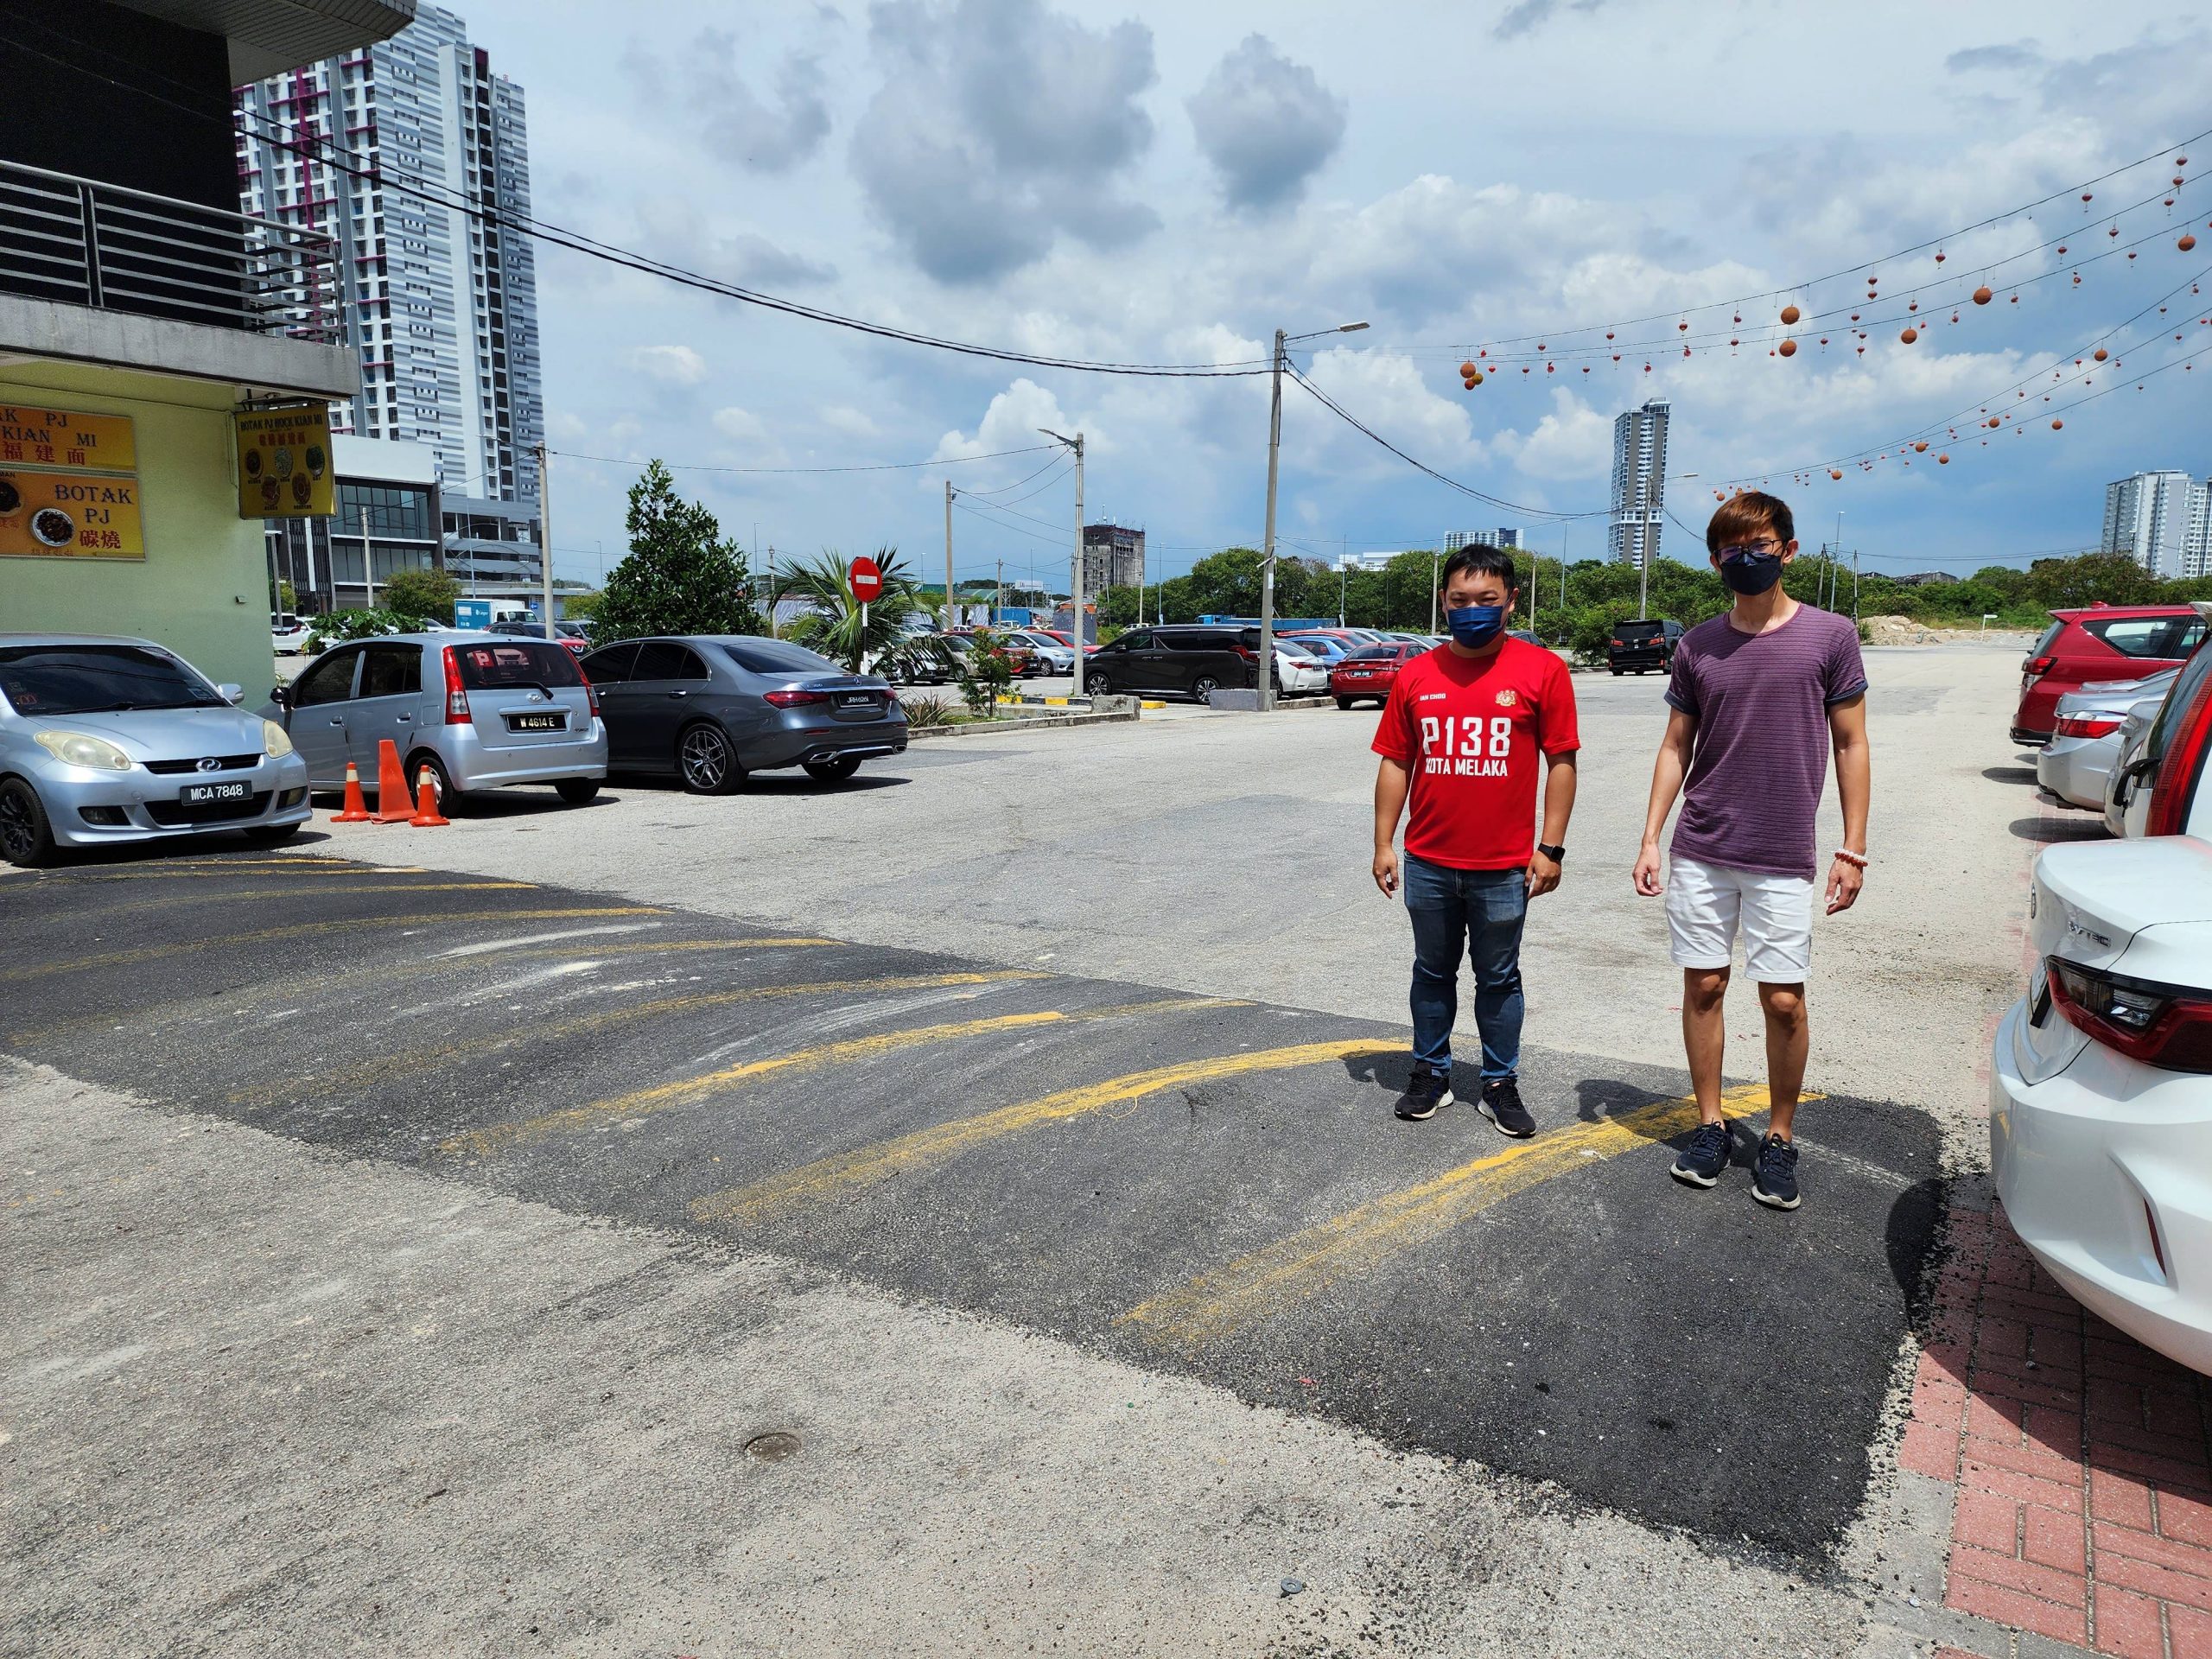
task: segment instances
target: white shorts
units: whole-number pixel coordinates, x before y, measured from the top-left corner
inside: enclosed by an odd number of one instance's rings
[[[1760,983],[1799,983],[1808,976],[1815,880],[1713,865],[1678,855],[1672,857],[1664,891],[1674,963],[1686,969],[1715,969],[1730,967],[1734,943],[1740,930],[1747,972]]]

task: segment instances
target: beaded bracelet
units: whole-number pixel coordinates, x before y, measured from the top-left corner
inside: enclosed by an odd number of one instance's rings
[[[1834,858],[1840,860],[1862,871],[1868,868],[1869,861],[1866,855],[1853,853],[1842,849],[1838,849],[1834,855]]]

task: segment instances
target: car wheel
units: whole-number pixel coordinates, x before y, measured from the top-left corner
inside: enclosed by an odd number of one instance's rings
[[[43,806],[32,786],[20,779],[0,780],[0,858],[19,868],[36,868],[52,861],[56,847]]]
[[[564,803],[579,805],[588,804],[595,798],[601,788],[601,779],[576,778],[556,780],[555,785],[558,796]]]
[[[1193,683],[1192,689],[1194,698],[1202,704],[1210,705],[1212,696],[1219,688],[1219,682],[1211,676],[1200,676]]]
[[[1093,671],[1086,676],[1086,690],[1092,696],[1102,696],[1113,695],[1111,681],[1108,676]]]
[[[298,823],[275,825],[262,825],[249,827],[243,831],[245,838],[256,846],[270,846],[282,843],[296,836],[302,826]]]
[[[1611,667],[1611,675],[1616,677],[1623,677],[1624,671],[1618,667]]]
[[[432,751],[422,750],[411,754],[405,763],[404,774],[408,783],[410,799],[418,799],[417,784],[423,769],[427,766],[430,772],[439,812],[448,818],[461,817],[465,810],[464,794],[454,784],[442,760]]]
[[[1340,710],[1350,711],[1353,706],[1353,699],[1344,696],[1338,696],[1334,699]]]
[[[821,783],[840,783],[850,779],[856,773],[860,765],[858,758],[841,757],[824,761],[804,763],[803,769],[810,777]]]
[[[728,734],[717,725],[700,721],[686,728],[679,737],[677,747],[678,770],[685,791],[700,795],[721,795],[732,793],[742,785],[745,776]]]

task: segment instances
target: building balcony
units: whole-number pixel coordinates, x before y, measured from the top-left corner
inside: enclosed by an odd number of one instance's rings
[[[351,397],[359,388],[358,364],[344,343],[336,242],[324,232],[10,162],[0,162],[0,351],[226,381],[276,392],[327,398]]]

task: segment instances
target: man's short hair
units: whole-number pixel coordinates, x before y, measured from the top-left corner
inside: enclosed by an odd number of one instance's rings
[[[1494,575],[1502,578],[1509,592],[1518,592],[1517,573],[1511,550],[1471,543],[1449,555],[1442,565],[1439,579],[1439,591],[1449,586],[1452,577],[1457,574]]]
[[[1789,507],[1777,497],[1761,492],[1741,492],[1729,498],[1711,515],[1707,531],[1708,551],[1717,555],[1723,547],[1745,545],[1762,531],[1770,531],[1784,546],[1795,539],[1794,518]]]

